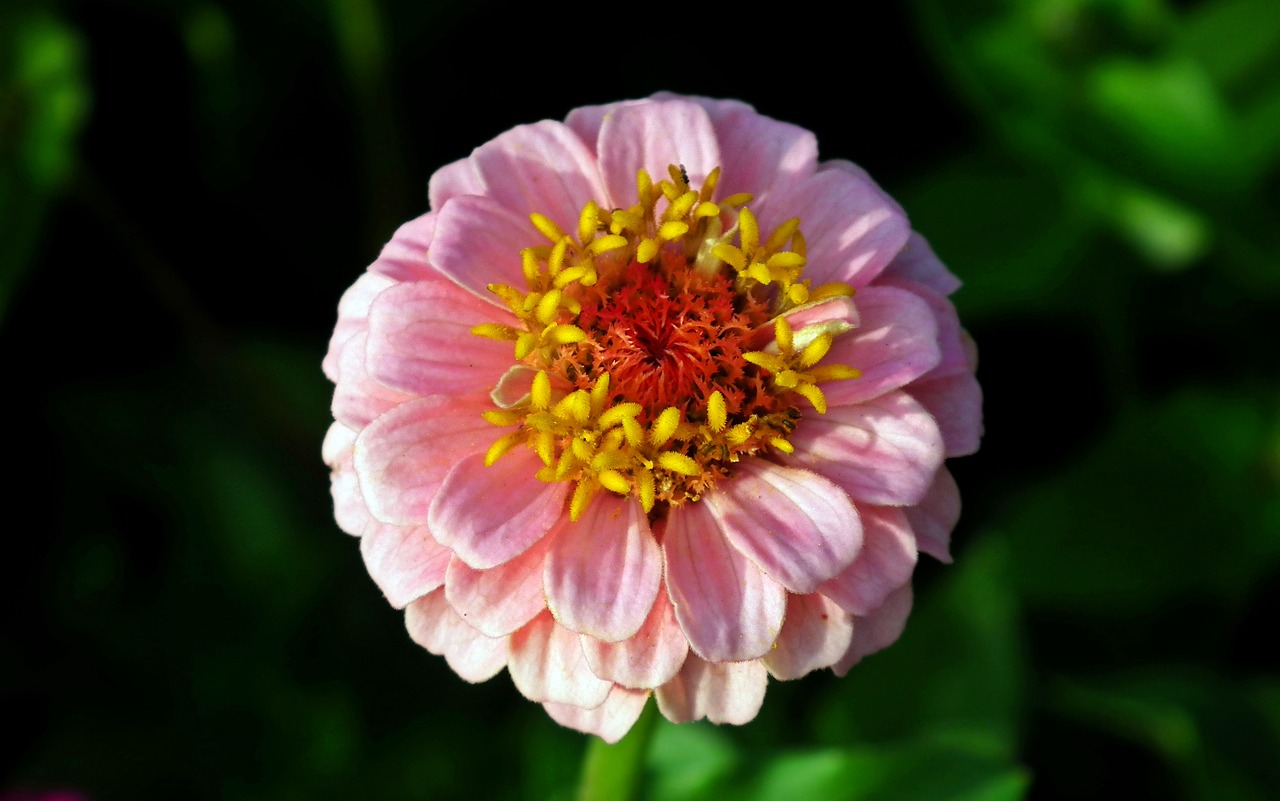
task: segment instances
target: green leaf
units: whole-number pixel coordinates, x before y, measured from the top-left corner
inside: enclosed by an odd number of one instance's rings
[[[925,739],[890,746],[826,750],[779,756],[768,761],[750,785],[754,790],[747,798],[768,801],[775,799],[804,799],[808,801],[989,801],[1012,801],[1023,798],[1029,782],[1026,772],[979,748],[973,748],[960,741],[941,742]]]
[[[1090,110],[1103,128],[1102,139],[1117,151],[1112,158],[1132,159],[1169,178],[1202,190],[1228,191],[1239,188],[1246,175],[1247,164],[1243,161],[1240,138],[1233,115],[1202,67],[1192,60],[1173,58],[1151,62],[1121,56],[1098,64],[1089,73],[1086,88]]]
[[[695,801],[720,797],[719,785],[727,777],[733,774],[740,762],[740,756],[725,731],[705,722],[677,725],[671,725],[659,720],[648,758],[649,777],[647,797],[656,801]]]
[[[1280,783],[1280,765],[1274,759],[1280,751],[1280,719],[1268,713],[1263,703],[1280,689],[1274,681],[1251,686],[1242,682],[1230,681],[1202,670],[1161,667],[1109,677],[1079,681],[1061,680],[1049,686],[1048,703],[1055,712],[1106,731],[1154,752],[1168,767],[1191,798],[1212,801],[1235,799],[1242,801],[1264,801]]]
[[[1156,610],[1171,599],[1199,593],[1233,604],[1280,563],[1280,539],[1274,535],[1280,504],[1273,461],[1275,411],[1243,398],[1200,390],[1189,390],[1153,408],[1139,409],[1122,419],[1105,441],[1062,475],[1017,499],[1002,526],[1009,536],[1019,589],[1029,604],[1052,609],[1070,608],[1110,616]]]
[[[0,316],[2,316],[38,245],[52,197],[64,187],[74,166],[76,140],[88,110],[88,91],[84,75],[83,43],[75,30],[46,13],[17,8],[0,9]]]

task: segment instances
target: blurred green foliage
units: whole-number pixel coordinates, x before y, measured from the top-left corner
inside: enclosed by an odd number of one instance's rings
[[[507,3],[196,0],[23,1],[0,9],[0,359],[10,370],[15,508],[35,509],[41,524],[13,524],[0,639],[0,710],[22,742],[0,760],[0,789],[71,787],[95,798],[572,798],[585,742],[521,699],[504,677],[473,688],[411,643],[366,576],[355,543],[333,526],[320,450],[330,391],[318,368],[338,297],[398,222],[423,210],[429,173],[510,126],[596,102],[668,89],[742,98],[819,133],[824,155],[860,161],[897,197],[965,285],[955,302],[981,350],[988,428],[982,453],[955,465],[966,503],[952,566],[920,565],[914,614],[900,642],[837,680],[825,674],[771,687],[759,719],[746,728],[659,725],[642,773],[644,799],[1047,799],[1129,797],[1253,801],[1280,788],[1280,666],[1271,650],[1280,595],[1280,129],[1280,5],[1271,0],[923,0],[866,10],[853,48],[842,26],[804,25],[801,72],[635,68],[634,32],[606,52],[553,57],[540,43],[572,40],[580,12]],[[723,41],[757,41],[726,20]],[[709,46],[688,30],[677,52]]]

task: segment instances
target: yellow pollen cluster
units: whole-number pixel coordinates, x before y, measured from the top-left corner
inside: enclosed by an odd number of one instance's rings
[[[637,419],[642,409],[637,403],[620,403],[606,407],[610,381],[608,373],[601,375],[590,392],[577,389],[554,402],[550,380],[546,371],[539,371],[533,382],[528,407],[484,412],[487,421],[504,426],[522,423],[520,429],[497,440],[486,453],[486,465],[492,465],[504,454],[521,443],[533,449],[545,465],[536,476],[542,481],[576,481],[576,487],[570,502],[570,518],[577,520],[594,494],[602,488],[624,495],[634,492],[647,514],[657,501],[658,481],[664,471],[694,477],[702,472],[696,461],[679,451],[663,449],[683,428],[678,409],[667,408],[645,429]]]
[[[862,374],[857,369],[846,365],[817,365],[827,354],[834,341],[834,334],[817,326],[804,330],[813,334],[798,342],[786,318],[779,316],[775,323],[775,341],[778,352],[754,351],[744,354],[744,358],[772,375],[774,387],[783,391],[792,391],[808,400],[815,410],[822,414],[826,414],[827,406],[825,396],[817,384],[831,381],[856,378]],[[790,452],[789,445],[781,449]]]
[[[510,406],[483,413],[490,424],[519,427],[494,442],[485,456],[488,466],[521,444],[535,451],[544,466],[536,475],[544,482],[575,481],[568,509],[576,521],[601,489],[625,496],[634,495],[648,514],[658,505],[694,501],[743,457],[771,449],[789,453],[794,449],[787,440],[801,414],[789,397],[802,396],[821,414],[827,402],[817,383],[855,377],[859,371],[842,365],[819,365],[840,329],[819,326],[793,333],[782,313],[801,305],[854,293],[846,284],[828,284],[814,289],[801,276],[805,263],[805,241],[794,218],[762,238],[747,193],[712,201],[721,171],[714,169],[699,190],[691,187],[683,167],[671,166],[668,179],[655,183],[644,169],[637,176],[637,203],[629,208],[606,210],[588,201],[571,234],[543,215],[533,214],[530,221],[548,242],[520,252],[525,290],[498,283],[488,285],[519,321],[517,327],[486,322],[471,329],[475,335],[513,343],[516,364],[536,372],[528,396]],[[629,397],[626,386],[612,387],[608,367],[594,361],[592,345],[602,334],[599,309],[630,272],[638,269],[660,275],[682,270],[707,277],[726,289],[715,296],[731,307],[767,303],[773,312],[761,311],[748,330],[775,316],[776,350],[741,350],[736,375],[747,384],[725,387],[734,407],[721,391],[701,385],[684,411],[661,402],[651,409]],[[723,300],[730,288],[745,304]],[[584,304],[593,313],[583,318]]]

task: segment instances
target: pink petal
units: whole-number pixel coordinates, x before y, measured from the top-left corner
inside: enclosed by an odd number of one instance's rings
[[[758,459],[739,462],[732,478],[723,482],[703,499],[721,525],[727,540],[766,574],[792,592],[809,593],[850,564],[857,555],[862,543],[862,529],[857,512],[842,489],[811,471],[781,467]]]
[[[359,536],[372,519],[364,502],[354,470],[352,450],[356,432],[342,424],[335,422],[330,426],[322,446],[322,458],[331,468],[331,493],[334,503],[336,521],[340,529],[354,536]]]
[[[950,295],[960,288],[962,282],[944,266],[924,237],[913,231],[910,236],[905,247],[884,271],[883,276],[887,278],[900,278],[920,283],[945,296]]]
[[[452,608],[445,599],[443,589],[438,589],[413,602],[406,610],[406,627],[412,639],[433,654],[443,655],[450,666],[464,680],[474,683],[483,682],[494,676],[506,666],[508,657],[508,638],[488,638],[469,626]]]
[[[910,584],[906,584],[890,595],[879,609],[867,616],[854,618],[854,633],[849,649],[839,662],[831,667],[837,676],[843,676],[864,657],[889,646],[897,640],[904,628],[912,606],[912,590]]]
[[[339,366],[342,349],[350,339],[367,328],[367,320],[369,308],[373,300],[384,290],[394,285],[394,281],[384,276],[366,272],[344,293],[338,304],[338,320],[322,365],[325,375],[335,383],[339,376]]]
[[[381,521],[398,525],[415,526],[426,522],[430,505],[446,476],[461,457],[485,450],[502,433],[479,415],[488,402],[480,397],[457,398],[438,395],[409,401],[381,416],[362,431],[355,445],[355,466],[364,496],[373,515]]]
[[[393,607],[401,608],[442,585],[452,553],[437,543],[425,526],[412,527],[391,525],[372,520],[364,531],[361,543],[361,551],[369,574]]]
[[[598,143],[600,130],[606,117],[610,115],[620,107],[652,102],[648,99],[639,99],[616,102],[599,105],[577,107],[571,110],[566,118],[565,123],[593,153],[599,153],[596,149]]]
[[[549,612],[545,612],[510,637],[510,652],[509,671],[518,690],[530,700],[541,703],[561,703],[586,708],[594,708],[604,702],[613,686],[610,682],[599,679],[590,671],[576,634],[555,623]]]
[[[436,213],[430,212],[400,226],[368,270],[373,273],[379,274],[398,282],[406,282],[426,280],[439,280],[439,274],[429,266],[427,258],[428,249],[432,246],[436,225]]]
[[[699,186],[721,161],[716,133],[706,112],[699,105],[683,100],[647,102],[619,106],[605,117],[600,128],[598,146],[601,170],[613,205],[628,206],[636,202],[637,169],[645,168],[655,182],[668,177],[668,165],[684,165],[692,183]]]
[[[563,482],[545,483],[534,477],[543,464],[530,449],[517,448],[491,467],[484,466],[484,453],[475,453],[459,460],[446,477],[428,513],[428,524],[440,543],[450,548],[470,566],[477,569],[489,569],[516,557],[551,530],[563,515],[567,484]],[[440,458],[458,459],[457,454],[443,453]]]
[[[659,592],[648,616],[638,632],[631,638],[615,643],[606,643],[584,635],[581,639],[582,646],[592,672],[599,677],[632,688],[655,688],[668,681],[678,672],[689,651],[688,642],[676,619],[674,609],[665,592]]]
[[[754,719],[763,702],[769,676],[761,661],[709,663],[691,654],[676,677],[655,692],[660,712],[669,720],[675,723],[689,722],[705,717],[713,723],[742,725]]]
[[[671,509],[663,541],[668,590],[679,622],[695,652],[712,662],[737,661],[759,658],[771,648],[781,628],[785,609],[785,590],[730,544],[723,535],[724,524],[705,502],[683,504]]]
[[[823,363],[849,365],[862,372],[857,378],[835,381],[821,385],[829,407],[859,403],[900,388],[932,370],[941,358],[937,340],[937,327],[934,314],[926,302],[902,289],[886,287],[866,287],[859,291],[856,300],[861,317],[860,327],[837,338]]]
[[[485,186],[471,157],[466,157],[439,168],[430,178],[428,188],[428,200],[433,209],[442,209],[447,202],[457,197],[465,195],[485,195]]]
[[[455,556],[449,564],[446,580],[446,597],[455,610],[471,625],[486,635],[495,637],[510,634],[526,624],[546,608],[542,579],[544,563],[549,545],[554,538],[550,536],[541,539],[515,558],[489,570],[475,570]]]
[[[776,648],[765,655],[762,661],[771,675],[780,680],[797,679],[815,670],[830,666],[842,658],[847,651],[853,634],[853,617],[831,600],[818,593],[806,595],[789,595],[786,620]]]
[[[947,377],[917,381],[907,388],[910,394],[926,408],[938,424],[945,446],[945,456],[956,457],[973,454],[978,450],[984,431],[982,416],[983,394],[980,386],[973,374],[965,372]]]
[[[362,429],[375,419],[409,399],[410,395],[384,386],[371,378],[366,369],[367,332],[362,331],[349,339],[343,346],[339,355],[338,374],[331,410],[336,420],[353,429]]]
[[[894,391],[858,405],[833,407],[825,415],[807,414],[790,438],[796,453],[782,458],[787,464],[815,470],[833,481],[859,503],[899,506],[917,504],[930,486],[943,457],[943,445],[937,424],[922,406],[905,393]]]
[[[544,577],[547,605],[560,624],[574,631],[608,642],[616,642],[635,635],[653,607],[662,578],[662,556],[649,527],[647,516],[634,498],[623,499],[604,493],[595,498],[578,521],[566,523],[557,535],[546,560]]]
[[[740,192],[750,193],[758,203],[775,187],[795,184],[811,176],[817,168],[818,149],[816,137],[808,130],[761,115],[751,105],[735,100],[717,100],[700,97],[683,97],[660,92],[654,100],[684,100],[697,103],[708,113],[717,137],[723,171],[716,196],[725,197]]]
[[[543,703],[544,707],[551,718],[562,725],[585,733],[594,734],[609,743],[616,743],[628,732],[638,719],[649,697],[649,692],[614,686],[602,704],[590,709],[559,703]]]
[[[543,214],[568,231],[574,231],[581,212],[587,202],[594,200],[603,205],[605,194],[593,153],[571,129],[558,122],[546,120],[533,124],[516,127],[477,149],[470,158],[485,187],[485,194],[514,214],[527,218],[532,211]]]
[[[521,270],[521,251],[527,247],[546,244],[546,239],[535,229],[527,215],[517,215],[491,198],[467,195],[453,198],[439,211],[434,243],[429,256],[431,264],[441,273],[476,296],[503,309],[508,308],[486,288],[491,283],[510,285],[520,289],[528,287]]]
[[[366,350],[366,369],[374,380],[388,387],[419,396],[445,392],[456,395],[490,391],[513,361],[512,344],[479,337],[470,332],[476,324],[492,322],[516,325],[515,318],[474,297],[455,285],[445,282],[402,284],[385,290],[373,304],[369,314],[369,338]]]
[[[954,305],[944,296],[925,285],[905,280],[896,279],[878,282],[877,287],[895,287],[909,292],[929,305],[936,320],[938,346],[941,352],[941,357],[937,364],[926,377],[933,378],[964,372],[972,372],[973,368],[969,364],[963,341],[963,334]]]
[[[852,298],[838,297],[799,307],[783,314],[794,331],[798,333],[807,327],[833,323],[841,323],[856,329],[862,325],[858,308]],[[770,320],[764,327],[768,331],[767,342],[772,343],[776,341],[772,333],[775,329],[774,321]]]
[[[918,505],[905,509],[905,513],[912,527],[920,551],[928,554],[945,563],[951,563],[950,546],[951,534],[959,519],[961,511],[961,501],[958,486],[946,466],[940,468],[931,487]]]
[[[866,615],[882,605],[889,594],[910,580],[917,561],[916,541],[904,510],[891,507],[879,507],[863,505],[858,508],[863,520],[864,542],[862,550],[857,559],[836,577],[824,583],[820,591],[852,614]]]
[[[798,216],[808,247],[805,275],[815,287],[830,282],[844,282],[860,288],[873,280],[898,253],[906,242],[911,228],[900,208],[869,179],[838,170],[819,171],[806,180],[773,192],[755,209],[762,233]]]

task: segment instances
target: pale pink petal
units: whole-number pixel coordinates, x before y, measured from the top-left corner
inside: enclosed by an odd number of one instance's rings
[[[447,202],[457,197],[465,195],[481,195],[485,193],[484,183],[476,169],[474,161],[469,157],[465,157],[440,168],[431,176],[428,186],[428,198],[432,209],[442,209]]]
[[[388,387],[419,396],[445,392],[456,395],[490,391],[511,364],[513,357],[512,343],[485,338],[470,333],[474,325],[491,322],[516,325],[514,316],[496,310],[450,282],[403,284],[387,289],[374,302],[369,313],[369,340],[366,349],[366,369],[374,380]]]
[[[544,612],[510,637],[510,652],[509,671],[518,690],[530,700],[541,703],[563,703],[585,708],[593,708],[603,703],[614,685],[595,676],[590,670],[579,643],[578,635],[555,623],[549,612]]]
[[[821,385],[829,407],[859,403],[900,388],[932,370],[941,358],[937,340],[936,318],[926,302],[905,290],[889,287],[866,287],[858,292],[856,300],[861,316],[860,327],[836,338],[823,363],[853,366],[862,373],[856,378],[830,382]]]
[[[322,460],[329,466],[335,468],[350,464],[352,456],[352,449],[358,433],[356,430],[335,421],[327,430],[322,445]]]
[[[366,369],[367,332],[361,332],[354,336],[343,345],[339,358],[338,373],[331,410],[336,420],[358,431],[383,414],[410,399],[411,395],[384,386],[371,378]]]
[[[860,288],[873,280],[905,244],[910,228],[899,207],[868,179],[860,178],[838,170],[819,171],[808,179],[786,188],[779,188],[754,209],[759,219],[762,235],[793,217],[799,217],[808,248],[804,276],[817,286],[830,282],[844,282]]]
[[[416,526],[425,523],[430,505],[447,474],[462,457],[485,450],[502,432],[480,417],[480,411],[488,406],[481,397],[455,398],[439,395],[406,402],[380,417],[362,431],[355,444],[354,462],[364,496],[372,514],[381,521],[398,525]]]
[[[599,105],[578,107],[571,110],[566,118],[565,123],[577,135],[593,154],[598,154],[597,147],[600,131],[605,118],[621,107],[652,102],[648,99],[638,99]]]
[[[485,194],[513,213],[526,217],[533,212],[543,214],[569,232],[574,231],[582,209],[589,200],[603,203],[605,193],[593,153],[571,129],[558,122],[545,120],[534,124],[518,126],[477,149],[470,158],[485,187]]]
[[[905,393],[894,391],[858,405],[831,408],[826,415],[807,414],[790,438],[795,454],[782,457],[783,461],[794,466],[813,469],[836,483],[855,501],[868,504],[900,506],[918,503],[930,486],[943,457],[943,443],[936,423],[924,407]]]
[[[439,211],[435,237],[429,256],[431,265],[444,275],[476,296],[505,310],[506,306],[487,288],[490,282],[522,288],[527,287],[521,268],[521,251],[528,247],[547,244],[547,239],[538,232],[527,215],[516,215],[489,197],[467,195],[453,198]]]
[[[406,609],[406,627],[411,638],[431,653],[444,656],[452,669],[467,682],[478,683],[490,679],[506,666],[508,658],[508,638],[488,638],[468,625],[445,600],[443,589],[438,589],[412,602]]]
[[[677,723],[690,722],[704,717],[714,723],[741,725],[753,720],[762,705],[768,681],[768,673],[760,661],[708,663],[691,653],[678,675],[655,692],[659,709],[668,720]]]
[[[582,732],[596,735],[608,743],[616,743],[631,729],[643,711],[650,694],[644,690],[635,690],[614,686],[602,704],[590,709],[585,709],[574,705],[548,702],[543,705],[550,717],[562,725]]]
[[[490,397],[497,406],[504,409],[512,408],[530,395],[533,379],[538,371],[524,364],[518,364],[510,367],[504,372],[491,392]]]
[[[824,583],[820,591],[852,614],[866,615],[882,605],[889,594],[909,581],[917,561],[916,541],[905,512],[899,508],[863,505],[858,508],[863,520],[864,539],[863,548],[857,559],[836,577]]]
[[[671,509],[662,544],[667,568],[667,585],[677,618],[694,651],[704,658],[715,662],[748,660],[760,657],[771,648],[781,628],[785,611],[785,589],[766,575],[750,560],[729,544],[723,533],[724,524],[705,502],[684,504]]]
[[[587,508],[579,520],[566,523],[556,536],[545,563],[544,585],[548,607],[560,624],[572,630],[608,642],[623,640],[636,634],[652,608],[661,583],[663,558],[650,530],[646,514],[633,497],[623,499],[602,492]]]
[[[838,297],[817,302],[811,305],[803,305],[783,313],[794,332],[799,332],[806,328],[816,326],[822,331],[830,330],[835,333],[846,326],[851,329],[855,329],[862,325],[858,307],[852,298]],[[770,332],[775,331],[775,322],[771,320],[763,326]],[[772,332],[766,337],[769,342],[775,342]]]
[[[367,329],[367,321],[369,308],[374,298],[384,290],[394,285],[396,282],[384,276],[372,273],[364,273],[343,295],[338,304],[338,320],[321,367],[329,379],[335,382],[339,379],[339,367],[342,348],[355,336]]]
[[[962,282],[944,266],[923,236],[913,231],[910,236],[905,247],[884,271],[883,276],[887,278],[900,278],[910,280],[928,286],[944,296],[950,295],[960,288]]]
[[[584,635],[580,640],[592,672],[601,678],[632,688],[655,688],[671,679],[679,670],[689,651],[688,642],[676,619],[674,609],[665,592],[659,592],[647,619],[635,636],[617,643],[606,643]]]
[[[703,499],[719,522],[727,540],[766,574],[792,592],[809,593],[850,564],[857,555],[862,543],[862,529],[857,512],[843,490],[828,480],[810,471],[783,467],[758,459],[739,462],[732,478],[723,481]]]
[[[436,213],[429,212],[400,226],[369,268],[369,272],[378,274],[398,282],[406,282],[426,280],[439,280],[440,276],[428,265],[427,252],[433,241],[436,224]]]
[[[904,509],[912,527],[919,550],[945,563],[952,563],[950,551],[951,534],[959,519],[961,511],[961,501],[958,487],[949,470],[945,466],[940,468],[931,487],[918,505]]]
[[[515,558],[489,570],[475,570],[455,556],[449,564],[446,579],[446,597],[458,613],[474,627],[490,637],[510,634],[526,624],[547,607],[543,591],[543,564],[553,535],[544,537]]]
[[[440,454],[444,458],[453,457],[458,463],[447,475],[428,513],[427,522],[439,542],[450,548],[470,566],[477,569],[488,569],[515,558],[551,530],[563,514],[567,486],[565,482],[545,483],[534,477],[543,464],[531,450],[520,448],[502,457],[492,468],[484,466],[484,453],[477,453],[458,460],[456,454]]]
[[[879,282],[876,287],[895,287],[909,292],[923,300],[930,307],[936,320],[937,340],[942,357],[926,377],[935,378],[962,372],[972,372],[973,368],[969,365],[963,341],[963,334],[954,305],[944,296],[927,286],[915,282],[899,279],[894,279]]]
[[[361,550],[368,572],[393,607],[401,608],[442,585],[452,553],[437,543],[425,526],[396,526],[372,520],[362,533]]]
[[[882,606],[868,616],[855,618],[853,637],[848,651],[832,668],[836,675],[843,676],[864,657],[889,646],[896,641],[903,631],[912,606],[912,590],[910,584],[906,584],[890,595]]]
[[[938,424],[945,446],[945,455],[950,458],[974,454],[979,448],[984,429],[982,417],[982,390],[975,377],[967,372],[932,380],[926,379],[914,383],[907,389],[930,413]]]
[[[372,519],[360,491],[353,464],[352,450],[356,432],[342,424],[335,422],[330,426],[322,446],[322,458],[331,468],[331,494],[334,502],[335,520],[341,530],[358,537]]]
[[[761,115],[751,105],[735,100],[717,100],[701,97],[683,97],[667,93],[659,93],[654,100],[684,100],[696,103],[707,111],[717,136],[723,172],[717,193],[718,198],[741,192],[751,193],[758,204],[775,187],[795,184],[811,176],[816,171],[818,154],[816,137],[808,130]]]
[[[599,134],[598,148],[601,169],[612,204],[625,207],[635,202],[637,170],[645,168],[655,182],[667,178],[669,165],[684,165],[691,184],[700,185],[721,160],[715,132],[707,114],[699,105],[683,100],[647,102],[617,107],[604,118]]]
[[[853,617],[834,602],[818,593],[789,596],[785,623],[775,648],[765,655],[762,661],[771,675],[780,680],[797,679],[815,670],[833,665],[846,654],[853,634]]]

